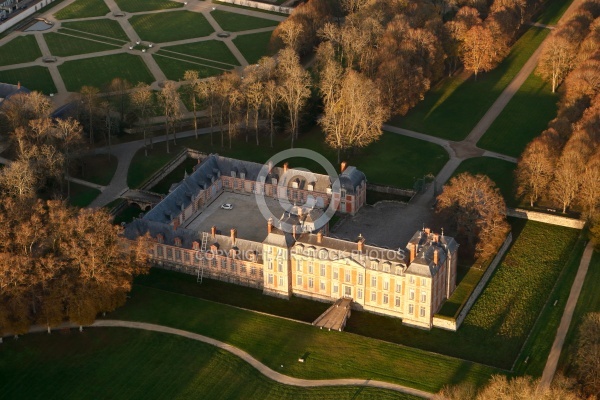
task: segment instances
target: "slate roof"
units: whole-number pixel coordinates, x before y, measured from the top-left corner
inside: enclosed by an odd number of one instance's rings
[[[9,84],[5,83],[0,83],[0,105],[5,100],[18,93],[30,93],[30,90],[22,86],[20,88],[16,85]]]
[[[452,254],[458,249],[458,245],[454,238],[447,236],[442,236],[432,233],[428,233],[424,231],[417,231],[408,243],[416,246],[416,251],[415,258],[410,264],[406,272],[412,274],[420,276],[429,277],[435,276],[439,270],[446,261],[448,254]],[[438,256],[438,260],[437,264],[433,263],[435,250],[437,250]]]

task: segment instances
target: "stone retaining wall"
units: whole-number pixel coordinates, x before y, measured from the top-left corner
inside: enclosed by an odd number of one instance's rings
[[[2,33],[23,21],[34,14],[40,9],[53,2],[55,0],[43,0],[35,4],[30,5],[27,9],[21,12],[17,15],[8,19],[0,24],[0,33]]]
[[[507,216],[530,220],[540,222],[561,226],[578,229],[583,229],[586,221],[561,216],[534,211],[527,210],[521,209],[517,209],[507,208]]]
[[[374,191],[374,192],[394,194],[411,198],[417,193],[413,190],[409,189],[403,189],[391,186],[375,184],[371,183],[367,183],[367,190]]]

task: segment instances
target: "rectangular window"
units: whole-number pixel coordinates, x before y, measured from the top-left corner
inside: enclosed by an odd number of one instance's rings
[[[333,279],[337,280],[338,278],[339,280],[339,273],[337,268],[334,268],[333,273]]]
[[[283,287],[284,285],[284,280],[283,276],[279,276],[279,287]]]
[[[325,291],[326,290],[326,286],[324,281],[321,281],[320,284],[320,289],[321,291]]]
[[[190,256],[189,252],[184,252],[184,261],[188,263],[190,262]]]
[[[398,293],[401,293],[402,287],[401,283],[396,283],[395,287],[395,291]]]
[[[408,309],[408,314],[411,315],[414,313],[414,306],[413,304],[409,304]]]
[[[283,262],[280,258],[278,261],[278,272],[283,272]]]
[[[301,260],[297,260],[297,270],[298,272],[302,272],[302,262]]]
[[[371,285],[372,287],[376,287],[377,285],[377,277],[373,276],[372,278],[371,276]]]
[[[339,288],[338,284],[333,284],[332,291],[332,295],[337,295],[339,292]]]
[[[310,261],[308,263],[308,273],[310,274],[314,274],[314,268],[313,263],[314,262]]]
[[[301,286],[303,282],[302,277],[301,275],[298,275],[296,279],[296,282],[297,286]]]
[[[167,253],[166,251],[167,257],[167,258],[171,259],[173,257],[172,253],[172,249],[171,248],[167,248]]]
[[[157,256],[159,257],[163,257],[163,246],[157,246]]]
[[[415,279],[414,276],[411,276],[410,279],[410,283],[413,284],[415,283]]]
[[[314,279],[311,277],[309,277],[308,282],[308,286],[309,288],[313,288],[314,286]]]
[[[401,297],[395,297],[395,307],[401,307]]]
[[[384,279],[383,288],[385,290],[389,290],[389,281],[385,280]]]
[[[241,272],[245,274],[247,273],[247,269],[246,265],[243,264],[241,267]]]
[[[273,274],[268,274],[268,284],[272,285],[273,283]]]
[[[376,302],[376,292],[371,292],[371,300],[372,302]]]
[[[422,286],[426,286],[427,284],[427,279],[425,278],[421,278],[421,284]]]
[[[225,259],[221,259],[220,264],[221,262],[221,267],[222,269],[226,269],[227,267],[226,261]]]
[[[251,275],[256,275],[256,267],[251,267]],[[262,270],[261,271],[262,273]]]
[[[181,250],[175,250],[175,256],[176,260],[181,260]]]
[[[326,275],[326,268],[325,264],[321,264],[320,269],[320,276],[325,277]]]
[[[426,297],[427,297],[426,293],[422,293],[420,294],[421,302],[424,303],[426,302]]]
[[[271,260],[269,260],[268,265],[268,270],[273,270],[273,261]]]
[[[230,263],[230,268],[232,272],[235,272],[236,270],[236,263],[232,261],[231,265]]]
[[[414,289],[410,289],[409,294],[409,300],[414,300],[415,298],[415,293]]]
[[[426,311],[425,307],[420,307],[420,317],[425,317],[426,313]]]
[[[388,304],[389,299],[388,294],[384,294],[383,297],[383,304]]]
[[[358,288],[357,291],[357,297],[358,299],[362,299],[363,297],[363,290],[362,288]]]
[[[351,280],[351,273],[348,271],[349,272],[345,272],[345,282],[350,282]]]

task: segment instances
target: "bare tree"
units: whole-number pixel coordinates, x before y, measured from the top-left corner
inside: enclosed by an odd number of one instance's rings
[[[583,211],[586,218],[591,219],[598,212],[598,208],[600,205],[600,147],[589,159],[586,164],[581,179],[581,185],[577,197],[578,203],[582,204]]]
[[[118,105],[118,109],[121,123],[124,121],[124,117],[127,106],[127,102],[129,98],[128,94],[132,87],[131,83],[124,79],[116,77],[112,80],[108,86],[108,90],[113,98],[115,98]]]
[[[163,87],[158,96],[161,107],[165,117],[166,150],[169,154],[169,131],[173,131],[173,142],[176,146],[176,140],[175,125],[182,117],[180,102],[180,96],[173,81],[165,81]]]
[[[80,97],[88,116],[89,120],[89,126],[90,144],[94,145],[93,120],[94,114],[97,107],[99,90],[97,88],[89,86],[83,86],[80,91]]]
[[[67,176],[70,166],[70,162],[75,152],[83,146],[83,128],[79,122],[79,121],[69,118],[65,120],[61,119],[56,119],[54,134],[58,140],[57,144],[64,154],[64,175]],[[67,197],[70,197],[70,181],[67,181]]]
[[[570,39],[559,34],[553,34],[544,42],[538,65],[538,72],[542,78],[551,82],[552,86],[552,92],[554,93],[559,85],[571,69],[576,55],[576,48],[575,44],[571,43]]]
[[[299,21],[292,19],[288,19],[280,24],[280,37],[286,47],[292,48],[296,52],[300,50],[300,39],[304,30],[303,25]]]
[[[495,44],[496,38],[494,38],[491,31],[487,28],[480,25],[476,25],[469,30],[465,35],[464,41],[462,45],[462,60],[466,69],[473,72],[476,79],[480,71],[488,71],[494,68],[497,63]]]
[[[265,83],[264,88],[264,107],[267,118],[269,121],[270,145],[273,148],[274,126],[274,118],[278,103],[279,99],[279,91],[275,80],[270,80]]]
[[[184,80],[188,82],[184,85],[185,92],[192,104],[192,108],[194,119],[194,130],[196,139],[198,138],[197,123],[197,99],[200,92],[200,82],[199,75],[198,71],[194,70],[187,70],[184,74]]]
[[[590,153],[590,149],[587,143],[574,135],[569,141],[563,150],[561,155],[558,160],[553,180],[550,186],[551,197],[561,206],[563,214],[567,209],[576,198],[581,183],[581,179],[585,166],[585,161]]]
[[[130,94],[130,100],[138,116],[142,123],[145,156],[148,156],[147,142],[146,138],[149,119],[153,112],[154,99],[152,90],[149,85],[143,83],[139,83]],[[150,136],[150,143],[153,147],[152,136]]]
[[[548,138],[540,136],[528,144],[523,153],[519,161],[516,173],[517,183],[517,194],[520,196],[527,196],[531,207],[546,192],[548,185],[552,178],[557,157],[556,150]]]
[[[579,337],[577,341],[577,349],[574,364],[577,376],[583,385],[584,393],[592,398],[600,393],[600,312],[586,314],[579,329]]]
[[[17,160],[0,170],[0,186],[2,186],[4,192],[13,197],[20,199],[24,199],[33,198],[37,191],[39,184],[39,179],[30,162],[26,160]]]
[[[299,56],[293,49],[285,48],[279,52],[278,61],[278,75],[280,83],[278,86],[280,101],[287,107],[290,122],[291,140],[291,146],[293,149],[294,141],[298,135],[298,128],[300,112],[305,105],[310,95],[310,87],[311,81],[309,73],[303,69],[300,63]]]

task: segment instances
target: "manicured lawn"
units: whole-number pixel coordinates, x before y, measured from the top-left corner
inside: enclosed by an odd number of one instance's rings
[[[455,290],[447,301],[443,304],[441,309],[437,314],[451,318],[455,318],[462,305],[464,304],[480,281],[485,271],[485,270],[473,264],[467,271],[465,275],[458,284]],[[461,266],[457,267],[461,269]]]
[[[547,0],[545,4],[545,8],[536,21],[536,22],[549,25],[553,25],[557,23],[560,18],[571,4],[573,0]]]
[[[156,43],[173,41],[207,36],[214,32],[214,30],[202,14],[186,11],[177,11],[173,12],[148,14],[144,15],[137,15],[130,18],[129,21],[142,40]]]
[[[91,155],[72,161],[71,176],[82,179],[87,181],[105,186],[109,184],[116,170],[118,162],[115,156],[109,157],[103,153],[102,155]]]
[[[212,3],[217,4],[226,5],[224,6],[230,7],[248,10],[259,12],[286,17],[288,17],[288,14],[278,12],[259,9],[252,7],[243,6],[224,2],[216,0],[211,0]],[[277,0],[275,3],[279,4],[283,1]],[[275,4],[272,8],[276,8]]]
[[[167,9],[180,8],[184,6],[183,4],[178,2],[165,0],[116,0],[117,5],[122,11],[131,12],[138,12],[158,10]]]
[[[40,91],[48,95],[52,93],[56,93],[57,91],[49,71],[46,67],[38,66],[15,69],[0,71],[0,82],[8,83],[16,85],[20,82],[22,86],[26,87],[30,90],[35,90]]]
[[[182,54],[187,55],[190,60],[197,59],[195,60],[201,63],[207,61],[211,61],[219,67],[224,68],[235,65],[240,65],[235,57],[224,42],[215,40],[207,40],[209,41],[204,41],[173,46],[164,47],[160,50],[173,57],[180,57]]]
[[[449,158],[443,147],[426,142],[390,133],[384,133],[380,140],[361,150],[343,157],[365,173],[369,182],[377,183],[412,189],[415,179],[428,174],[437,174]],[[210,143],[209,135],[201,135],[199,139],[191,138],[178,140],[178,147],[171,146],[171,154],[166,154],[166,147],[164,143],[155,144],[151,157],[145,157],[142,149],[137,153],[128,172],[128,187],[136,187],[167,162],[186,146],[207,153],[218,153],[225,156],[262,163],[278,152],[289,148],[290,143],[287,138],[277,137],[273,149],[268,146],[267,138],[261,138],[263,145],[247,144],[242,136],[235,140],[232,149],[220,147],[220,135],[215,128],[213,147]],[[325,145],[321,131],[315,129],[301,134],[295,146],[314,150],[324,155],[337,168],[337,154]],[[290,165],[306,168],[319,173],[323,172],[313,161],[302,158],[290,160]]]
[[[205,64],[202,60],[186,61],[175,54],[159,52],[159,53],[151,55],[169,80],[177,81],[182,80],[186,71],[191,70],[195,70],[199,72],[199,77],[203,78],[211,76],[216,76],[222,74],[223,70],[204,65]],[[220,64],[219,68],[223,68],[225,66]]]
[[[119,49],[120,47],[105,43],[100,43],[101,39],[99,38],[94,41],[76,37],[64,35],[60,33],[51,32],[44,35],[44,38],[52,54],[52,55],[62,57],[75,55],[92,53],[102,51]]]
[[[249,64],[256,64],[260,58],[269,54],[269,44],[272,32],[263,32],[238,36],[232,41],[240,51]]]
[[[551,85],[538,76],[534,72],[528,78],[477,144],[479,147],[518,158],[529,142],[540,134],[547,126],[548,122],[556,116],[558,95],[551,92]]]
[[[26,35],[17,37],[0,47],[0,54],[3,54],[0,58],[0,66],[3,66],[31,62],[42,56],[42,54],[35,38],[33,35]]]
[[[446,79],[439,84],[426,94],[425,99],[413,109],[404,117],[395,117],[389,122],[393,125],[428,134],[453,140],[463,140],[475,126],[549,33],[547,29],[532,27],[516,42],[510,53],[498,67],[489,73],[481,74],[476,80],[464,73],[455,77]]]
[[[516,164],[506,161],[489,157],[477,157],[464,160],[455,171],[453,177],[464,172],[468,172],[474,175],[479,174],[487,175],[492,180],[493,180],[503,196],[508,206],[513,207],[517,206],[519,202],[515,199],[514,180],[514,172],[516,168]]]
[[[89,205],[100,193],[100,191],[96,189],[71,182],[70,185],[70,196],[68,201],[70,205],[81,207],[85,207]],[[66,187],[65,189],[65,195],[66,193]]]
[[[75,2],[58,11],[54,15],[57,19],[61,20],[79,18],[84,18],[104,16],[110,12],[108,7],[103,0],[76,0]]]
[[[267,27],[276,27],[280,22],[267,19],[253,17],[233,12],[228,12],[220,10],[211,11],[211,15],[217,22],[224,31],[236,32]]]
[[[68,91],[79,91],[81,87],[86,85],[97,87],[101,89],[107,85],[113,78],[120,77],[134,84],[141,82],[151,83],[155,80],[140,57],[128,54],[117,54],[108,56],[96,57],[79,60],[68,61],[58,67]]]
[[[301,388],[283,385],[270,380],[248,364],[230,353],[194,340],[167,334],[122,328],[88,328],[82,334],[73,330],[56,332],[51,335],[41,333],[22,336],[19,341],[9,340],[2,346],[2,357],[0,361],[0,373],[3,379],[3,395],[8,398],[37,399],[43,392],[45,398],[68,399],[97,398],[116,399],[232,399],[248,398],[278,400],[283,399],[393,399],[416,400],[417,398],[390,391],[372,388],[352,387]]]
[[[118,39],[125,41],[129,40],[126,34],[117,21],[108,19],[100,19],[96,20],[66,22],[61,24],[61,28],[67,28],[92,34]],[[100,37],[98,40],[102,40]]]
[[[495,369],[477,364],[342,332],[320,330],[309,325],[234,308],[221,304],[136,285],[126,306],[109,315],[110,318],[151,322],[196,332],[231,344],[248,352],[260,361],[272,368],[291,376],[310,379],[339,378],[358,378],[384,380],[434,392],[438,391],[443,385],[466,381],[478,386],[484,384]],[[305,364],[296,361],[303,356],[307,357]]]

